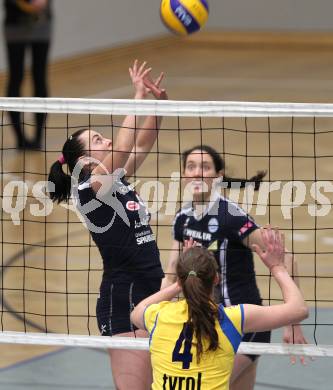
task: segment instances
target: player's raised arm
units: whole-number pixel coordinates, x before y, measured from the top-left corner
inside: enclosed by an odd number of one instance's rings
[[[161,123],[163,117],[151,116],[147,116],[142,125],[136,125],[135,141],[125,167],[127,177],[133,175],[135,172],[141,165],[151,150],[157,138]],[[160,88],[160,84],[164,76],[163,72],[153,81],[150,77],[150,67],[148,72],[146,73],[144,77],[138,79],[138,83],[140,86],[140,90],[143,90],[143,94],[145,97],[149,93],[159,100],[167,100],[168,98],[165,90]],[[134,69],[130,68],[130,74],[133,80],[135,80],[135,76]]]
[[[167,265],[165,272],[165,276],[163,280],[162,281],[161,289],[163,289],[169,286],[176,281],[176,267],[179,257],[180,254],[182,250],[183,244],[176,240],[173,240]]]
[[[303,333],[302,326],[298,323],[293,323],[292,325],[288,325],[284,327],[283,335],[283,339],[284,343],[307,344],[307,341]],[[291,253],[285,246],[284,250],[285,254],[284,260],[286,268],[289,274],[293,279],[296,285],[300,288],[298,273],[298,266],[297,261],[293,253]],[[264,246],[261,233],[259,229],[257,229],[249,235],[245,241],[244,239],[244,244],[250,246],[254,244],[258,245],[259,247],[264,248]],[[304,364],[306,359],[302,356],[298,359]],[[296,363],[296,358],[292,355],[291,358],[292,363]]]
[[[272,329],[291,324],[301,321],[308,317],[308,308],[299,289],[289,274],[284,264],[284,235],[277,230],[273,230],[269,227],[260,230],[265,249],[263,249],[254,243],[253,247],[264,263],[268,267],[281,289],[284,301],[283,304],[265,307],[261,306],[244,304],[244,332],[259,332]]]
[[[92,174],[96,175],[100,174],[105,175],[106,171],[111,173],[118,168],[126,168],[126,164],[137,141],[139,131],[138,130],[139,126],[137,122],[138,118],[134,115],[128,115],[124,120],[121,128],[118,133],[117,137],[109,152],[103,159],[100,164],[94,168]],[[147,78],[152,68],[147,68],[147,63],[143,62],[140,66],[137,60],[135,60],[133,66],[129,70],[131,78],[135,91],[134,99],[144,99],[150,91],[144,84],[144,79]],[[157,85],[154,89],[158,89]]]
[[[149,305],[157,303],[164,301],[168,301],[172,299],[177,296],[181,291],[181,286],[176,282],[164,289],[159,291],[143,300],[137,305],[131,313],[130,318],[134,325],[140,329],[145,329],[144,318],[144,314],[145,310]]]

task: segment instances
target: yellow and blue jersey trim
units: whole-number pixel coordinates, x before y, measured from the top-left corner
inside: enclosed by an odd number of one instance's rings
[[[149,335],[149,347],[151,344],[152,338],[157,325],[157,324],[159,313],[157,313],[153,327]]]
[[[243,305],[238,305],[240,306],[241,316],[241,332],[238,331],[238,330],[226,313],[224,308],[222,304],[220,304],[219,307],[219,323],[223,332],[230,342],[233,348],[235,355],[241,342],[243,336],[244,316],[244,310]]]

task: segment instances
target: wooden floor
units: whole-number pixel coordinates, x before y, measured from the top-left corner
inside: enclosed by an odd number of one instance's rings
[[[306,39],[289,45],[287,39],[269,42],[262,36],[252,40],[228,40],[224,34],[207,33],[190,40],[163,39],[121,50],[111,50],[52,65],[50,69],[50,88],[52,96],[75,97],[130,98],[132,93],[127,70],[135,58],[148,61],[157,75],[162,69],[166,74],[164,83],[172,100],[217,100],[291,102],[333,102],[333,45],[306,44]],[[314,202],[309,193],[313,180],[333,180],[332,168],[333,120],[318,120],[313,132],[313,119],[272,119],[262,118],[254,120],[236,119],[225,120],[223,133],[221,119],[204,119],[201,124],[197,119],[188,118],[179,121],[183,131],[177,131],[177,119],[165,119],[158,144],[140,171],[138,177],[159,177],[167,190],[171,172],[179,171],[179,151],[203,141],[216,147],[225,157],[229,175],[250,177],[259,169],[267,169],[270,180],[301,180],[305,181],[306,195],[302,207],[295,208],[291,213],[292,219],[285,219],[280,207],[270,206],[264,215],[257,216],[255,205],[251,212],[260,223],[270,222],[286,230],[288,247],[297,253],[303,291],[310,305],[332,307],[333,297],[332,285],[333,269],[331,260],[333,251],[332,212],[321,218],[310,217],[306,206]],[[52,332],[80,334],[97,333],[94,315],[101,270],[100,258],[95,248],[90,246],[89,236],[73,211],[57,206],[46,220],[31,216],[28,207],[19,217],[25,221],[16,227],[5,212],[1,225],[3,262],[2,287],[6,309],[1,315],[2,330],[32,331],[45,330]],[[10,149],[14,144],[10,128],[3,126],[2,162],[3,186],[12,179],[23,180],[31,187],[38,180],[45,180],[48,167],[57,157],[67,134],[67,117],[52,115],[48,120],[46,139],[46,152],[31,152],[23,154]],[[164,265],[167,259],[170,244],[172,215],[165,215],[164,207],[158,215],[153,215],[153,222]],[[0,345],[0,367],[44,352],[39,348]],[[91,126],[109,135],[110,118],[103,118],[79,116],[69,118],[70,133],[77,126],[87,126],[90,120]],[[255,262],[262,294],[266,301],[281,297],[260,262]],[[281,203],[281,190],[271,195],[270,205]],[[23,91],[29,96],[29,76]],[[115,127],[120,124],[120,118],[113,118]],[[14,310],[21,314],[14,316],[8,311]],[[31,124],[32,119],[28,114],[26,121]],[[30,198],[27,204],[34,204],[34,200]],[[32,129],[27,124],[27,131],[31,133]],[[332,201],[332,193],[327,197]]]

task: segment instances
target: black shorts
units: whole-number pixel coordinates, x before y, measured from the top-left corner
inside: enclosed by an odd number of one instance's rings
[[[130,314],[133,309],[140,301],[156,292],[160,290],[161,282],[161,278],[152,278],[154,279],[127,280],[117,279],[103,280],[100,289],[100,296],[97,301],[96,312],[98,327],[102,336],[113,336],[121,333],[134,332],[137,328],[130,322]]]
[[[248,333],[244,334],[243,339],[242,337],[242,342],[255,342],[266,343],[270,343],[271,335],[271,331],[265,331],[267,332],[262,332]],[[247,354],[244,356],[248,356],[253,362],[261,355],[255,355]]]

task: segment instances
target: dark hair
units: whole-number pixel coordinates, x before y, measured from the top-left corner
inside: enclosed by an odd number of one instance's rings
[[[71,194],[71,176],[63,171],[63,167],[61,162],[57,160],[52,165],[49,172],[48,181],[54,184],[55,188],[53,189],[49,187],[49,195],[53,202],[60,202],[64,201],[68,202]],[[73,172],[75,165],[79,158],[85,155],[86,151],[83,142],[79,138],[81,134],[89,129],[80,129],[71,135],[66,141],[63,147],[62,152],[64,161],[67,165],[71,174]]]
[[[183,160],[183,167],[185,171],[187,159],[190,154],[196,150],[200,150],[210,155],[213,161],[216,172],[218,172],[225,169],[225,162],[220,155],[215,149],[210,146],[206,145],[198,145],[187,150],[183,152],[182,156]],[[240,188],[244,188],[247,183],[254,183],[254,189],[257,190],[259,189],[261,183],[267,172],[265,171],[258,171],[256,175],[255,175],[249,179],[239,178],[232,178],[225,175],[223,177],[223,181],[228,183],[228,188],[231,188],[233,182],[240,182]]]
[[[189,249],[181,255],[177,265],[177,276],[179,280],[186,300],[188,305],[188,320],[186,325],[190,331],[184,334],[190,334],[195,333],[197,341],[197,357],[198,363],[203,352],[203,339],[207,339],[209,342],[208,350],[214,351],[219,347],[218,335],[215,326],[215,322],[218,317],[218,307],[214,302],[212,296],[213,287],[217,272],[217,265],[214,255],[205,248],[194,247]]]

